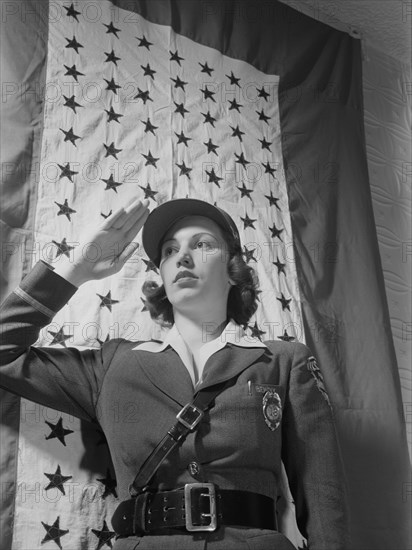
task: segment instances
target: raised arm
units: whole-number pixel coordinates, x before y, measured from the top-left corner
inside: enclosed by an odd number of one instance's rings
[[[55,270],[43,262],[39,262],[18,287],[3,303],[0,309],[0,387],[39,403],[87,420],[95,420],[95,406],[100,384],[116,347],[114,343],[105,347],[105,351],[97,350],[80,351],[74,348],[47,348],[33,347],[42,328],[51,322],[53,317],[66,303],[76,291],[78,286],[86,281],[105,277],[119,271],[137,246],[133,241],[148,215],[147,204],[137,201],[127,208],[119,209],[103,223],[87,232],[72,261],[63,263]],[[99,247],[100,253],[92,263],[83,252],[86,246]]]

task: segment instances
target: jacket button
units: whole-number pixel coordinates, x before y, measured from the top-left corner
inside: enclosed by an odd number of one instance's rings
[[[195,461],[193,461],[188,464],[188,469],[190,474],[194,477],[196,477],[200,472],[200,465]]]

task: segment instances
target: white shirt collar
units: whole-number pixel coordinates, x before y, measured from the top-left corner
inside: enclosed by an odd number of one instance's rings
[[[267,347],[264,343],[257,338],[247,335],[243,328],[231,319],[224,329],[219,337],[207,342],[201,347],[197,363],[197,367],[201,376],[204,366],[209,358],[215,353],[229,344],[235,345],[241,347]],[[174,324],[167,334],[163,342],[150,341],[139,344],[131,349],[141,351],[146,351],[154,353],[159,353],[171,346],[177,352],[188,371],[192,379],[194,385],[198,383],[191,353],[175,325]]]
[[[202,347],[210,346],[217,349],[221,349],[228,343],[242,347],[267,347],[264,343],[257,338],[246,334],[243,328],[232,319],[231,319],[226,326],[219,337],[215,339],[205,343]],[[167,332],[166,336],[162,342],[156,341],[149,341],[141,343],[131,349],[133,350],[149,351],[154,353],[161,352],[169,346],[174,348],[180,344],[183,339],[175,325],[173,325],[171,329]]]

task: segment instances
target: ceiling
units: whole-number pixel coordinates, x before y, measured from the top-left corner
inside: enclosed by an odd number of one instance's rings
[[[375,48],[404,63],[411,63],[411,43],[412,5],[410,1],[394,0],[279,0],[293,8],[332,26],[362,38],[364,48],[367,54],[368,45]]]

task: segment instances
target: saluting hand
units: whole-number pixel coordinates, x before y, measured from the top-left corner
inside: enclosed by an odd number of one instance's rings
[[[137,200],[126,207],[122,207],[114,212],[100,224],[87,229],[79,245],[75,247],[72,258],[63,258],[54,271],[76,286],[90,280],[103,278],[111,275],[119,271],[137,248],[138,244],[133,240],[141,229],[149,214],[148,206],[149,200]]]

